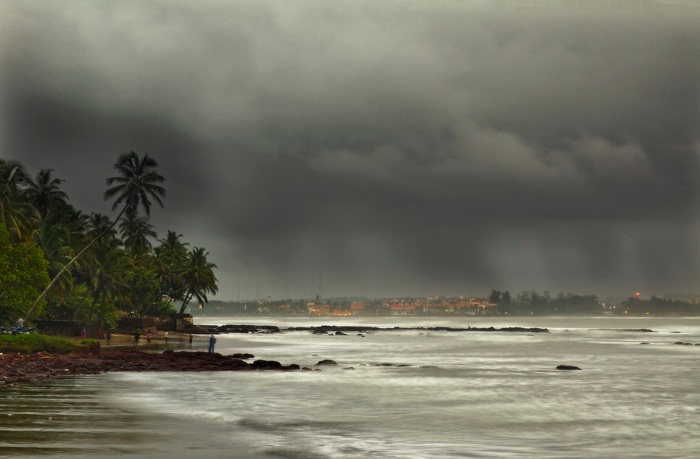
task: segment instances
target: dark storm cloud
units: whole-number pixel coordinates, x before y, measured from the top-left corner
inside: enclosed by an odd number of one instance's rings
[[[131,149],[156,157],[168,182],[167,210],[153,212],[160,234],[174,228],[193,244],[206,246],[219,266],[223,298],[236,297],[239,287],[249,297],[262,282],[261,294],[282,295],[283,278],[288,274],[294,295],[312,292],[321,272],[327,294],[483,293],[492,288],[544,288],[605,293],[644,288],[657,290],[694,289],[698,274],[697,197],[698,193],[700,36],[691,17],[518,14],[470,7],[469,2],[189,2],[5,3],[2,33],[2,155],[22,160],[32,169],[54,167],[77,206],[99,211],[108,209],[99,200],[116,155]]]

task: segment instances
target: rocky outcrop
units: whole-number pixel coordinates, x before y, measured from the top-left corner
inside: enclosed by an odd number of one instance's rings
[[[560,365],[556,367],[556,370],[580,370],[582,369],[576,366],[566,365]]]
[[[100,355],[80,353],[61,355],[39,353],[30,355],[12,354],[0,354],[0,383],[10,384],[25,383],[33,380],[50,378],[59,376],[95,374],[111,371],[141,372],[152,371],[193,372],[214,371],[299,370],[299,366],[294,364],[285,366],[275,361],[258,360],[253,363],[248,363],[238,357],[253,358],[251,354],[237,354],[225,356],[218,353],[194,352],[168,350],[160,354],[134,351],[102,351]]]
[[[369,331],[380,331],[384,332],[391,331],[405,331],[409,330],[428,331],[463,332],[505,332],[528,333],[546,333],[550,331],[545,328],[511,327],[496,328],[492,326],[490,327],[469,327],[465,328],[443,327],[393,327],[389,328],[354,326],[337,326],[321,325],[323,326],[299,327],[290,327],[281,331],[307,331],[312,333],[325,335],[330,333],[338,335],[344,332],[365,333]]]
[[[329,359],[325,359],[320,361],[315,365],[320,366],[332,366],[337,365],[337,362],[334,361]]]
[[[233,325],[229,324],[215,327],[207,326],[209,328],[213,328],[220,333],[279,333],[280,331],[279,327],[275,326],[263,325]]]

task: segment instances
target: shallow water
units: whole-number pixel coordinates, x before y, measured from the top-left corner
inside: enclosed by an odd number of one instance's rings
[[[115,373],[57,380],[16,388],[0,388],[0,455],[15,456],[113,457],[123,455],[150,457],[403,458],[514,457],[696,457],[700,447],[700,397],[697,366],[700,349],[699,319],[555,318],[474,318],[454,320],[440,318],[252,319],[210,317],[197,320],[205,324],[254,323],[284,327],[329,324],[387,326],[514,326],[550,328],[551,333],[392,331],[368,332],[363,336],[321,336],[303,332],[262,335],[220,335],[216,350],[221,353],[250,352],[260,358],[312,367],[321,359],[334,359],[339,366],[311,372],[153,373]],[[578,365],[583,371],[556,371],[558,364]],[[206,339],[198,337],[194,348],[206,349]],[[693,343],[689,346],[673,344],[678,341]]]

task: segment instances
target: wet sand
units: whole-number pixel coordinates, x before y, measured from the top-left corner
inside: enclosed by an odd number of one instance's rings
[[[43,457],[66,458],[83,457],[87,458],[104,457],[193,458],[205,452],[206,458],[255,458],[268,457],[240,448],[239,431],[215,422],[199,419],[195,423],[190,419],[147,413],[142,410],[116,404],[112,399],[112,393],[124,393],[134,389],[128,382],[116,376],[104,374],[97,376],[80,376],[40,381],[18,386],[0,386],[3,395],[0,399],[0,457]]]

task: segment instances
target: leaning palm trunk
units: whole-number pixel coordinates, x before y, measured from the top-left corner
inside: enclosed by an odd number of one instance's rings
[[[158,184],[164,182],[164,178],[152,170],[158,164],[146,154],[141,159],[134,151],[120,155],[115,166],[121,176],[107,178],[107,185],[115,183],[119,184],[109,189],[104,194],[105,199],[118,197],[111,208],[114,212],[123,202],[124,206],[113,223],[96,237],[82,250],[66,264],[52,280],[27,313],[26,318],[29,319],[35,311],[38,305],[48,292],[56,283],[59,277],[86,251],[98,240],[115,226],[126,212],[127,216],[131,218],[135,217],[139,206],[143,207],[147,216],[150,216],[150,207],[151,203],[147,196],[152,197],[162,207],[161,197],[165,196],[165,189]]]
[[[185,313],[186,308],[189,303],[194,295],[195,294],[191,294],[188,296],[186,296],[180,309],[180,310],[179,314],[181,315]]]
[[[71,265],[97,241],[114,227],[121,218],[128,206],[125,206],[119,214],[114,222],[110,226],[106,228],[94,238],[57,273],[49,284],[39,296],[26,314],[24,319],[29,320],[39,304],[50,290],[58,281],[64,272],[66,272]]]

